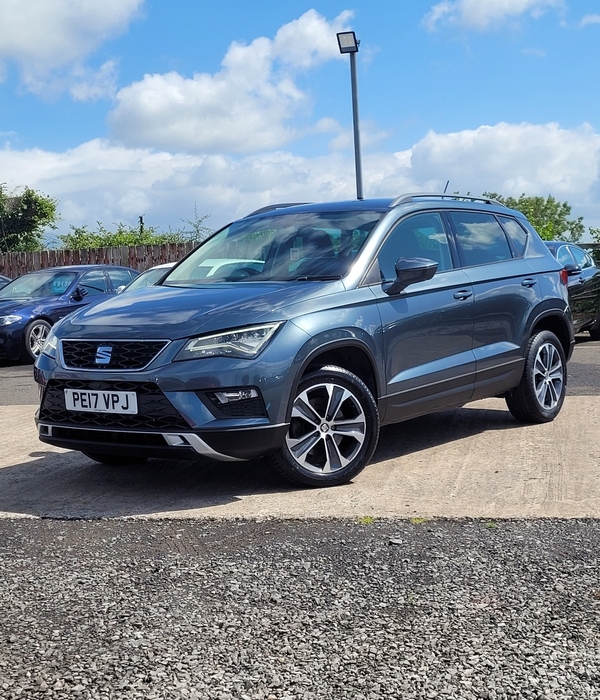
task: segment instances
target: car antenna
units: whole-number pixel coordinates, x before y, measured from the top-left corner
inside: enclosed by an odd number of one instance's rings
[[[449,180],[447,180],[443,193],[445,194],[447,191],[447,189],[449,185]]]

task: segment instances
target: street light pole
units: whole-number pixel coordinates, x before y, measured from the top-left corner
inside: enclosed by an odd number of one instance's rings
[[[337,33],[339,49],[342,54],[346,53],[350,54],[351,83],[354,139],[355,168],[357,199],[363,200],[362,167],[360,138],[359,121],[357,80],[356,61],[356,55],[360,42],[356,37],[354,31]]]

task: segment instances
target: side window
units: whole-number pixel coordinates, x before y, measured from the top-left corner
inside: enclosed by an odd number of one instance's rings
[[[523,256],[526,247],[527,239],[527,232],[516,220],[508,217],[500,216],[499,219],[503,226],[516,252],[519,257]]]
[[[582,270],[592,266],[592,263],[589,256],[586,252],[579,248],[573,246],[569,246],[569,249],[576,263]]]
[[[564,266],[568,264],[573,264],[574,262],[573,258],[570,252],[568,247],[566,245],[560,247],[557,252],[557,259],[560,263],[560,264]]]
[[[94,270],[85,273],[80,280],[78,286],[85,288],[89,296],[105,293],[108,291],[108,281],[103,271],[101,270]]]
[[[129,270],[124,269],[112,268],[114,269],[109,268],[105,271],[108,275],[112,282],[113,289],[126,285],[131,281],[132,275]]]
[[[453,267],[447,238],[440,215],[436,213],[425,213],[411,216],[403,220],[393,229],[384,243],[379,255],[379,264],[383,279],[390,281],[396,278],[395,263],[400,258],[417,257],[431,259],[438,263],[437,272],[448,270]]]
[[[471,266],[498,262],[508,260],[513,257],[504,231],[494,216],[488,213],[461,211],[448,213],[453,224],[466,266]]]

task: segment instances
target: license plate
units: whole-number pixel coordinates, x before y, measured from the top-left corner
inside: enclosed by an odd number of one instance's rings
[[[67,410],[76,411],[82,411],[102,413],[137,414],[137,397],[135,392],[119,391],[102,391],[82,390],[64,389],[65,403]]]

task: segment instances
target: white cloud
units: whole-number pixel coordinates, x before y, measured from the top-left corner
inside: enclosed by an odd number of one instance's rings
[[[125,30],[145,0],[67,0],[1,0],[0,5],[0,64],[14,63],[18,66],[22,82],[33,92],[44,93],[63,89],[72,82],[82,95],[82,73],[87,70],[92,76],[92,96],[97,96],[99,88],[106,76],[106,66],[100,70],[99,77],[83,67],[84,62],[101,43]]]
[[[593,24],[600,24],[600,15],[594,14],[592,15],[587,15],[582,18],[581,23],[580,23],[582,27],[585,26]]]
[[[199,215],[211,215],[206,224],[216,228],[263,205],[281,201],[341,200],[355,198],[354,161],[351,153],[338,153],[310,159],[279,151],[238,158],[222,155],[192,155],[121,147],[96,139],[64,153],[49,153],[38,149],[26,151],[0,150],[0,172],[11,173],[10,189],[25,184],[58,199],[64,233],[73,225],[122,222],[134,225],[142,214],[147,224],[165,229],[182,226],[182,220],[193,218],[195,205]],[[442,191],[448,179],[450,191],[478,193],[491,190],[507,196],[550,194],[572,206],[574,216],[584,216],[586,226],[600,226],[597,216],[597,202],[600,195],[600,136],[588,124],[575,129],[562,129],[556,124],[537,125],[501,123],[443,135],[432,131],[406,152],[363,154],[363,175],[365,196],[393,196],[412,191]]]
[[[336,32],[346,29],[346,24],[352,15],[345,10],[330,23],[314,10],[310,10],[298,19],[280,28],[274,39],[260,37],[248,44],[232,43],[223,59],[221,71],[215,74],[199,73],[188,79],[176,72],[149,75],[118,92],[116,109],[108,116],[114,135],[126,145],[138,147],[153,147],[204,153],[249,153],[278,148],[320,126],[310,126],[302,128],[293,125],[293,118],[299,115],[308,116],[310,99],[295,85],[296,74],[329,60],[342,58],[337,47]]]
[[[529,14],[535,18],[539,17],[546,9],[554,7],[563,7],[563,0],[443,0],[432,7],[423,20],[423,26],[430,31],[436,30],[440,24],[446,23],[459,25],[469,29],[483,31],[496,27],[506,20],[526,14]]]

